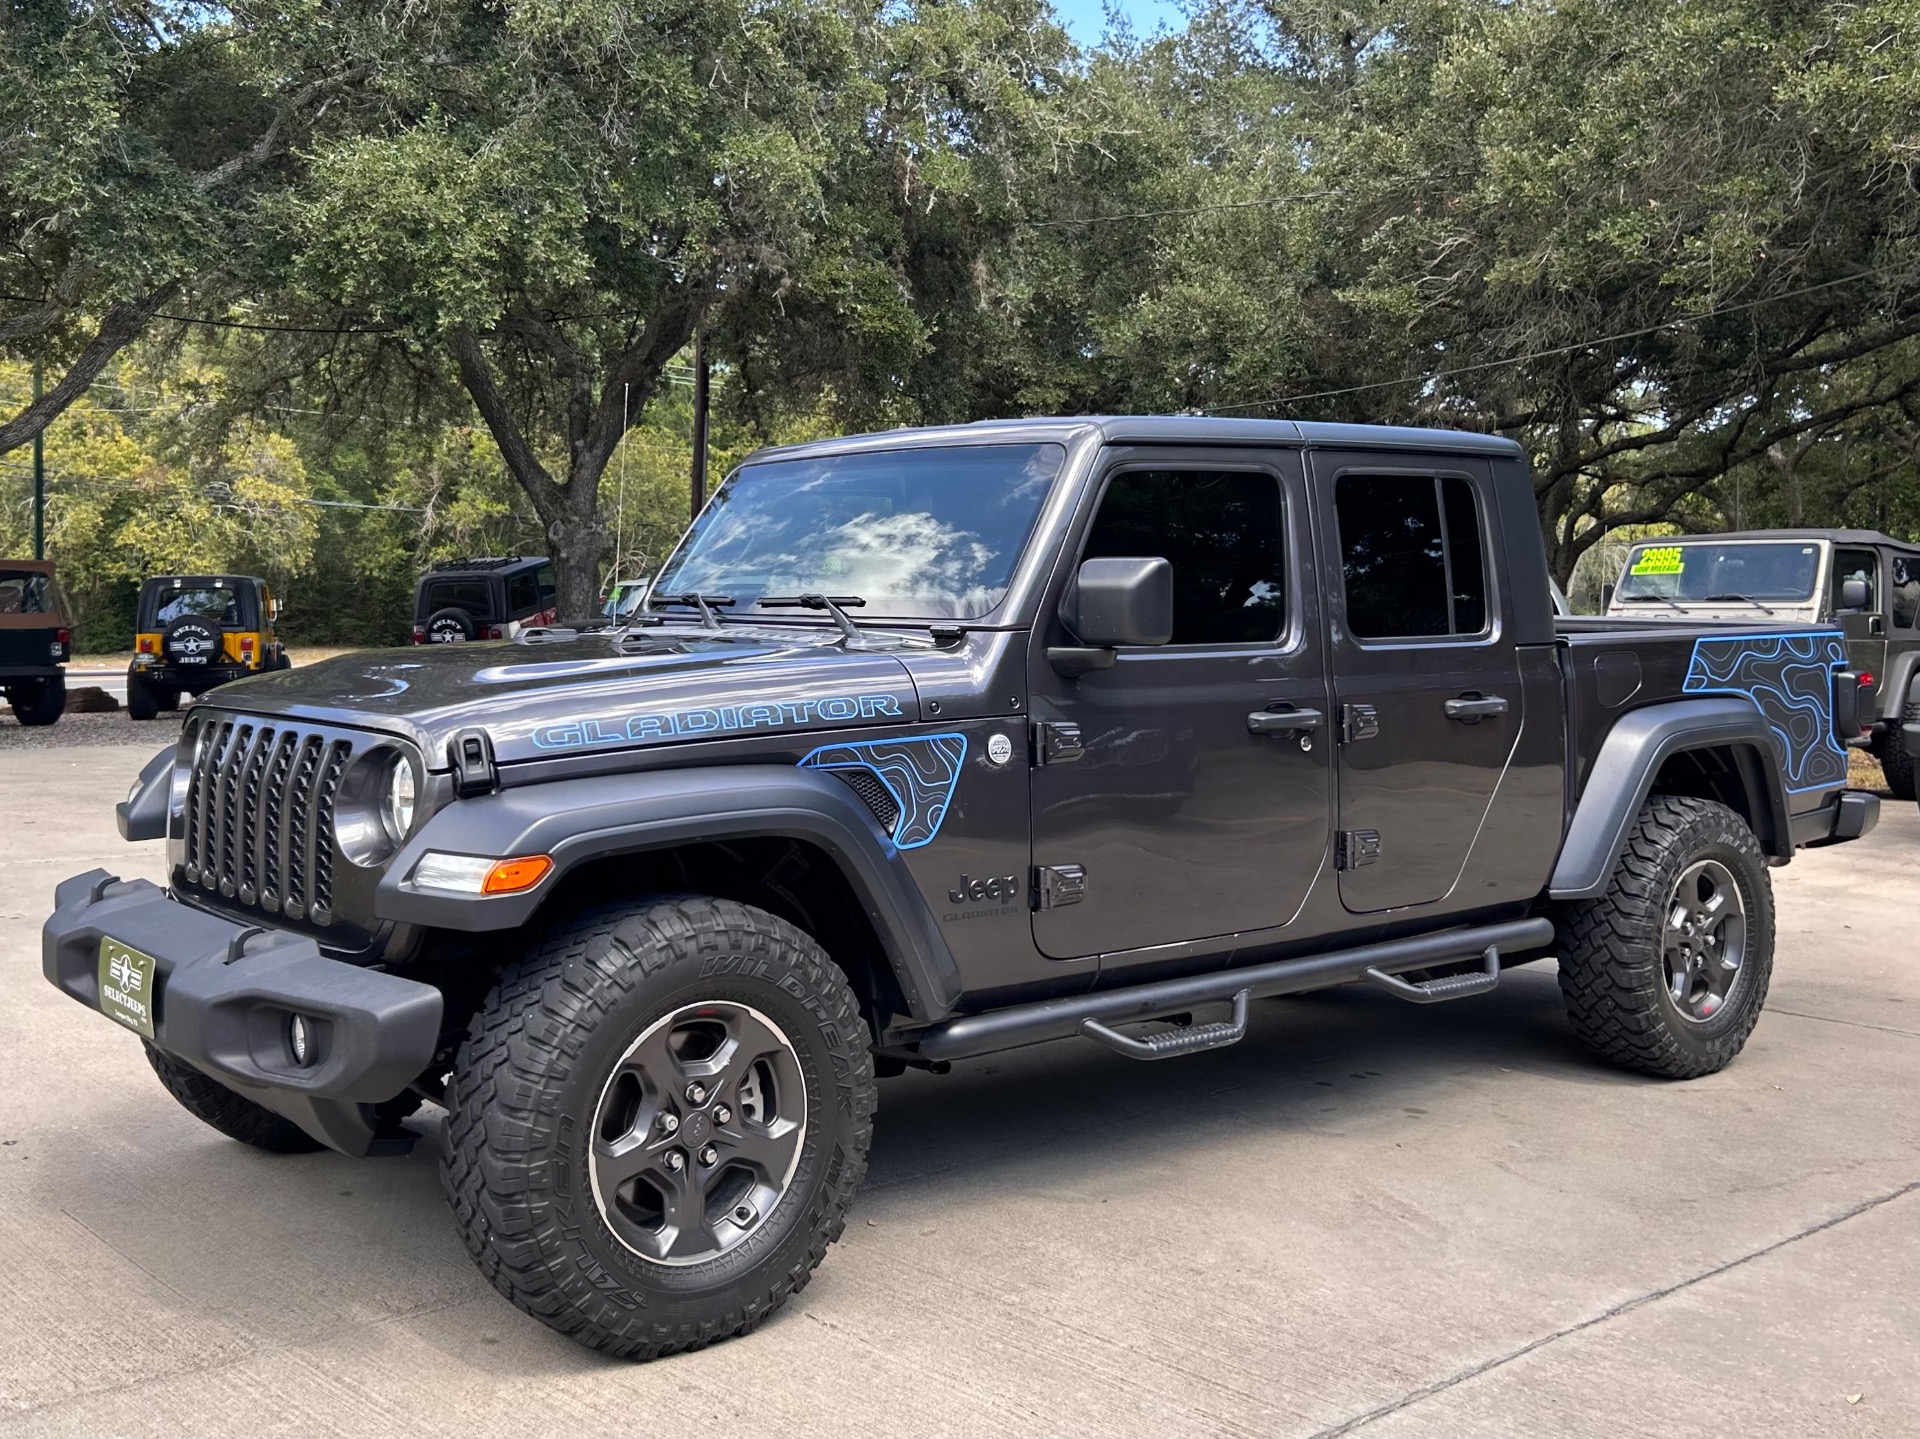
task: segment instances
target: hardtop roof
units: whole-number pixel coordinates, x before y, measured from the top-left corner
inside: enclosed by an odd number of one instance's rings
[[[1520,458],[1524,453],[1517,443],[1504,437],[1455,430],[1306,421],[1241,419],[1199,416],[1085,416],[996,420],[957,425],[904,428],[766,448],[749,457],[746,462],[962,444],[1068,442],[1090,435],[1108,443],[1221,444],[1259,446],[1420,449]]]

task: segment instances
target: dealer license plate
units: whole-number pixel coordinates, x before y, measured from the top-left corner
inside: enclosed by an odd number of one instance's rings
[[[154,958],[104,935],[100,943],[99,966],[100,1009],[105,1015],[146,1038],[152,1038],[155,994],[158,981],[157,964]]]

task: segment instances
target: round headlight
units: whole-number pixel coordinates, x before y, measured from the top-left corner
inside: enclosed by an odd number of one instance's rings
[[[389,773],[383,808],[383,817],[395,842],[403,841],[410,830],[414,817],[416,793],[414,772],[411,764],[405,755],[396,756]]]

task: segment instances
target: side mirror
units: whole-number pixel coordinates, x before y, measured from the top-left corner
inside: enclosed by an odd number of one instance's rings
[[[1048,658],[1058,673],[1071,677],[1112,666],[1118,646],[1157,646],[1169,642],[1173,629],[1173,573],[1166,558],[1096,558],[1081,564],[1070,601],[1069,622],[1082,641],[1082,645],[1049,647]]]
[[[1870,600],[1869,584],[1864,578],[1854,577],[1842,580],[1840,596],[1840,607],[1845,610],[1858,611],[1868,608]]]
[[[1616,587],[1614,582],[1609,581],[1602,584],[1601,602],[1603,611],[1609,609],[1613,601]]]

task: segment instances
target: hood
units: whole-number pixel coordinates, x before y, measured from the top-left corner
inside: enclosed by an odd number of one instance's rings
[[[224,685],[201,702],[227,710],[398,732],[415,741],[435,769],[447,768],[447,743],[468,727],[486,730],[501,764],[579,752],[793,732],[907,723],[920,719],[918,696],[904,666],[889,653],[845,649],[831,630],[742,628],[719,631],[642,631],[629,635],[625,654],[614,653],[605,634],[534,645],[506,642],[430,645],[345,655],[296,669],[263,674]]]
[[[1809,602],[1796,603],[1769,601],[1765,611],[1751,604],[1731,603],[1692,603],[1681,601],[1678,610],[1659,604],[1612,604],[1607,611],[1607,617],[1640,620],[1667,620],[1685,623],[1734,622],[1746,624],[1819,625],[1823,623],[1817,603]]]

